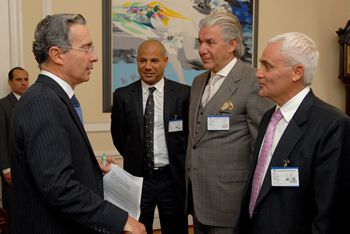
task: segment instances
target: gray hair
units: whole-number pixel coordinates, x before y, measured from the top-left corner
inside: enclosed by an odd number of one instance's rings
[[[35,40],[34,40],[32,49],[40,69],[41,65],[49,59],[49,51],[52,46],[56,46],[66,52],[71,49],[66,47],[71,46],[72,39],[69,33],[70,27],[74,24],[80,24],[85,25],[86,21],[82,15],[78,14],[57,14],[53,15],[49,15],[39,22],[36,28],[34,36]]]
[[[298,65],[304,65],[305,71],[303,77],[303,83],[308,86],[312,84],[313,78],[318,64],[319,54],[316,45],[313,40],[308,37],[304,34],[297,32],[291,32],[289,33],[282,34],[273,38],[268,41],[268,45],[274,43],[280,43],[281,47],[280,49],[280,53],[283,59],[288,65],[287,69],[291,69]]]
[[[240,58],[244,55],[245,51],[245,47],[243,44],[243,40],[242,29],[239,21],[237,17],[234,15],[230,13],[222,12],[213,12],[200,21],[199,26],[200,29],[207,27],[211,27],[213,26],[220,25],[222,28],[222,33],[221,37],[228,45],[231,40],[236,39],[237,39],[237,45],[234,52],[235,57]]]

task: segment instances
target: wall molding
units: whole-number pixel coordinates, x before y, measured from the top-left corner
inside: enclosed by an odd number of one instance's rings
[[[24,67],[24,63],[23,42],[22,19],[22,0],[10,0],[12,1],[8,1],[9,18],[10,50],[10,67],[14,67],[19,66]]]
[[[51,0],[42,0],[41,2],[42,18],[43,19],[48,15],[52,15],[53,13],[53,1]]]
[[[118,151],[110,151],[108,152],[94,152],[97,159],[101,159],[101,158],[103,154],[104,153],[105,153],[107,157],[113,157],[117,159],[123,159],[123,158],[119,153]]]
[[[96,122],[94,123],[84,123],[84,127],[86,132],[89,133],[106,132],[110,132],[111,123],[109,122]]]

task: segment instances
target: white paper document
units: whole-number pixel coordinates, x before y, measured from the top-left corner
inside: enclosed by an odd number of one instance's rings
[[[104,189],[104,199],[121,208],[128,212],[130,216],[137,220],[139,219],[140,213],[140,208],[141,198],[143,179],[142,177],[136,177],[127,172],[118,166],[119,165],[111,164],[111,171],[106,174],[103,179]]]

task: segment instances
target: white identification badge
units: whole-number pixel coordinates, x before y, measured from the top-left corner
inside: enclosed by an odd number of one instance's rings
[[[299,187],[299,168],[297,167],[272,167],[271,170],[271,180],[272,186],[279,187]]]
[[[207,126],[208,130],[229,130],[229,116],[208,116]]]
[[[169,132],[172,132],[183,131],[183,121],[182,119],[179,119],[175,120],[170,120],[169,123]]]

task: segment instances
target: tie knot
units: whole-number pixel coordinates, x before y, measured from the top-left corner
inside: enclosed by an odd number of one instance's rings
[[[216,74],[212,76],[209,80],[209,85],[214,85],[221,77],[221,75]]]
[[[157,89],[154,87],[149,87],[149,94],[153,94],[153,92]]]
[[[279,107],[274,113],[272,116],[270,123],[271,122],[277,124],[282,118],[283,116]]]
[[[71,99],[72,102],[75,107],[79,107],[80,105],[80,104],[76,97],[75,96],[74,94],[73,97]]]

